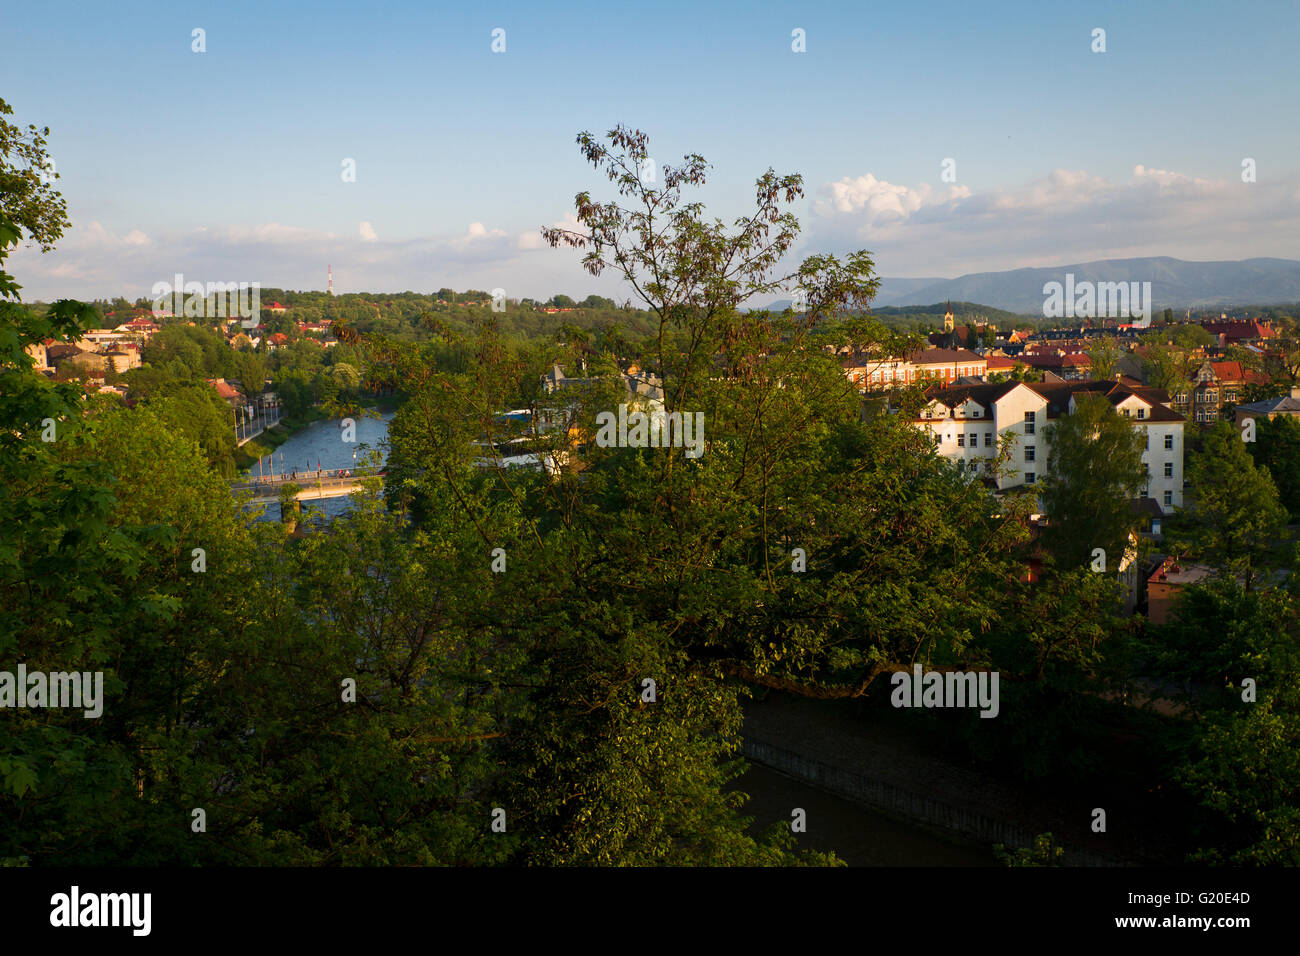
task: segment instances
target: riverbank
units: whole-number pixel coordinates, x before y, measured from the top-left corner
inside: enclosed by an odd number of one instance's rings
[[[745,706],[744,752],[747,759],[789,775],[809,785],[899,819],[986,846],[1001,843],[1012,849],[1031,845],[1035,835],[1051,831],[1067,848],[1066,865],[1121,866],[1155,863],[1141,843],[1121,836],[1091,833],[1088,824],[1096,798],[1077,797],[1078,806],[1070,806],[934,755],[923,739],[910,733],[901,719],[874,720],[846,702],[813,700],[772,693]]]
[[[234,459],[237,472],[242,472],[257,464],[258,460],[270,454],[296,434],[315,422],[324,420],[328,417],[324,411],[318,407],[312,407],[306,414],[292,418],[288,416],[282,417],[277,425],[264,431],[255,438],[235,450]]]

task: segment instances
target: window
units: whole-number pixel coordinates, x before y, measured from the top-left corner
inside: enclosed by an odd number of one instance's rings
[[[972,418],[980,418],[980,409],[977,408],[972,410]]]
[[[985,434],[985,439],[984,443],[985,447],[992,447],[993,441],[993,436],[992,432],[990,432]]]
[[[1173,434],[1168,434],[1164,436],[1164,448],[1167,450],[1171,450],[1173,447]]]
[[[1163,494],[1163,503],[1165,507],[1171,507],[1173,503],[1173,492],[1166,490]]]
[[[1143,465],[1145,475],[1149,476],[1150,472],[1149,465],[1144,462]]]
[[[1026,445],[1024,449],[1024,457],[1026,462],[1032,462],[1036,460],[1036,453],[1034,445]]]
[[[957,469],[959,473],[965,473],[965,461],[960,458],[957,462]]]
[[[1137,419],[1145,419],[1146,415],[1146,408],[1139,408],[1137,411]]]
[[[957,438],[957,443],[958,447],[965,447],[965,433],[958,433]]]
[[[1029,435],[1035,434],[1036,415],[1036,411],[1026,411],[1024,414],[1024,434]]]
[[[1166,462],[1164,465],[1164,478],[1173,478],[1173,462]]]
[[[1036,483],[1036,474],[1033,472],[1027,472],[1025,478],[1025,483],[1028,485],[1032,485]]]
[[[973,448],[978,447],[978,433],[974,432],[969,432],[969,446]]]
[[[1186,404],[1188,399],[1188,394],[1184,392],[1178,394],[1176,399],[1177,403],[1182,404]]]
[[[1144,449],[1148,451],[1150,446],[1149,441],[1149,433],[1144,435]]]

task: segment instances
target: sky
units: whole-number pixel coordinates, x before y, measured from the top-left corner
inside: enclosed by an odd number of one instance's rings
[[[569,223],[578,191],[613,200],[615,188],[585,163],[574,140],[583,129],[599,135],[620,124],[646,131],[657,168],[697,152],[712,164],[708,183],[687,195],[727,222],[753,209],[755,179],[767,169],[803,175],[805,196],[791,207],[803,229],[789,260],[868,249],[883,277],[931,277],[1161,254],[1186,259],[1300,258],[1300,137],[1294,45],[1300,30],[1300,3],[1280,2],[897,3],[629,2],[604,3],[256,2],[0,2],[0,94],[15,110],[10,122],[50,127],[49,145],[72,226],[53,253],[22,247],[8,261],[26,300],[148,295],[159,281],[248,281],[275,288],[324,289],[331,264],[336,292],[503,288],[509,298],[627,294],[614,278],[594,279],[580,268],[580,251],[547,248],[538,227]],[[504,30],[504,51],[492,50],[497,29]]]

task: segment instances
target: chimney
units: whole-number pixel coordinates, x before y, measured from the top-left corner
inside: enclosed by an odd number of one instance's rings
[[[1289,396],[1294,399],[1300,400],[1300,387],[1292,386],[1289,391]]]

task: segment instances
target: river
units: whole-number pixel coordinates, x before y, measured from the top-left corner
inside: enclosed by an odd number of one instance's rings
[[[270,455],[264,457],[242,476],[256,478],[260,475],[281,474],[296,469],[300,472],[314,472],[318,469],[342,469],[362,465],[372,449],[385,456],[388,425],[393,416],[393,412],[383,412],[379,418],[356,417],[355,443],[343,441],[343,433],[337,420],[315,422],[293,435]],[[304,509],[318,510],[327,516],[336,517],[346,512],[351,505],[349,496],[303,502]],[[279,503],[268,503],[263,518],[267,520],[279,520]]]

